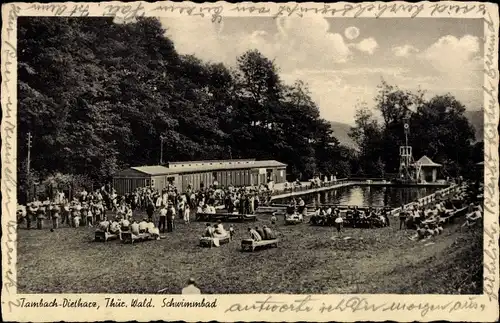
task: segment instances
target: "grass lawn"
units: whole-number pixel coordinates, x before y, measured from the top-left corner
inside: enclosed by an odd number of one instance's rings
[[[446,227],[444,233],[433,240],[434,244],[426,247],[422,242],[409,241],[408,236],[414,232],[398,231],[399,223],[394,219],[390,227],[378,229],[345,229],[344,236],[351,236],[351,240],[331,240],[333,228],[311,226],[304,224],[285,226],[282,217],[277,225],[271,225],[267,215],[258,215],[258,222],[232,223],[236,231],[236,238],[228,244],[212,249],[198,247],[199,237],[204,230],[205,222],[193,222],[188,225],[177,222],[176,229],[173,233],[167,233],[166,239],[124,245],[120,241],[94,242],[94,228],[61,228],[52,232],[48,230],[26,230],[24,223],[18,231],[18,293],[143,293],[152,294],[161,289],[170,294],[178,294],[192,276],[203,293],[298,293],[459,293],[450,283],[448,275],[459,271],[448,263],[461,265],[460,256],[470,251],[471,244],[460,241],[473,233],[458,233],[457,225]],[[281,243],[278,248],[257,250],[253,253],[241,252],[240,239],[247,236],[247,227],[265,224],[279,232]],[[482,272],[478,282],[472,282],[476,289],[472,292],[481,293]],[[474,259],[482,264],[482,242],[476,248],[480,248]]]

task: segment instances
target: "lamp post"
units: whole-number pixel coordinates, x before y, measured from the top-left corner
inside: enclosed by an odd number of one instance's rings
[[[160,148],[160,165],[163,165],[163,145],[165,138],[163,135],[160,135],[160,139],[161,143]]]
[[[32,201],[30,201],[31,196],[30,191],[32,189],[31,185],[30,176],[31,153],[32,143],[32,137],[31,132],[28,132],[27,137],[27,167],[26,171],[27,187],[26,195],[27,203]]]

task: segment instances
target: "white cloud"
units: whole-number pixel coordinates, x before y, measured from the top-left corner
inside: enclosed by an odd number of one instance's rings
[[[479,38],[474,36],[466,35],[460,38],[449,35],[441,38],[420,54],[419,57],[423,62],[431,67],[436,80],[430,84],[435,90],[446,89],[457,89],[451,92],[459,96],[463,94],[460,89],[465,90],[473,88],[480,89],[483,82],[482,61]]]
[[[453,36],[449,35],[441,38],[419,55],[433,66],[438,71],[444,73],[467,73],[477,71],[478,68],[481,68],[480,45],[479,38],[470,35],[466,35],[461,38],[457,38]]]
[[[269,58],[275,59],[280,68],[286,70],[298,67],[304,67],[313,63],[318,66],[329,66],[349,61],[352,57],[352,53],[341,34],[330,32],[329,22],[321,17],[304,19],[287,17],[281,17],[276,20],[278,32],[274,35],[269,35],[266,31],[259,30],[249,33],[225,33],[221,32],[222,27],[218,27],[206,19],[190,19],[188,24],[185,19],[179,18],[159,19],[167,30],[167,34],[174,42],[176,49],[182,54],[196,54],[200,59],[215,61],[221,61],[228,64],[234,64],[236,58],[247,50],[256,48]],[[361,44],[362,50],[370,50],[371,41]]]
[[[322,117],[330,120],[351,123],[355,113],[355,104],[360,101],[366,101],[371,107],[381,78],[402,88],[414,90],[420,87],[432,93],[439,94],[449,91],[464,103],[477,102],[480,97],[482,80],[479,39],[470,35],[459,38],[451,36],[442,37],[428,48],[420,50],[409,44],[389,48],[395,56],[408,58],[403,60],[397,60],[393,57],[383,63],[377,55],[378,43],[374,38],[367,38],[357,42],[346,43],[344,36],[331,30],[328,21],[320,17],[304,19],[299,18],[281,17],[276,20],[276,33],[257,29],[249,33],[244,27],[239,30],[224,31],[224,24],[214,24],[208,19],[189,17],[189,24],[185,18],[161,18],[162,25],[168,29],[167,34],[174,42],[176,49],[182,54],[194,54],[202,60],[221,62],[232,66],[238,56],[250,49],[257,49],[270,59],[274,59],[281,70],[281,78],[289,84],[298,79],[302,80],[310,85],[312,97],[320,108]],[[361,52],[371,55],[370,65],[361,67],[352,59]]]
[[[405,44],[407,45],[398,46],[394,46],[392,49],[392,51],[395,56],[402,57],[407,57],[411,55],[419,52],[419,50],[415,47],[413,45]]]
[[[378,44],[375,39],[370,37],[363,40],[356,44],[354,44],[354,47],[360,51],[373,55],[373,54],[378,47]]]

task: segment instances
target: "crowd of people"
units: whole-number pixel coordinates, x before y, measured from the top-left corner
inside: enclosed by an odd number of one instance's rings
[[[338,218],[340,217],[346,225],[354,228],[361,227],[367,227],[371,228],[376,227],[385,227],[390,225],[390,220],[388,215],[390,209],[385,207],[383,208],[374,208],[370,207],[366,209],[362,209],[357,206],[349,206],[343,210],[337,207],[327,206],[320,207],[317,207],[309,222],[314,225],[319,225],[334,226]]]
[[[329,179],[327,176],[324,176],[323,181],[319,176],[315,176],[311,179],[309,181],[308,187],[311,188],[315,188],[322,187],[328,184],[335,184],[337,183],[337,179],[336,175],[331,175]],[[298,179],[294,180],[296,181],[290,182],[286,181],[284,184],[283,189],[284,187],[284,192],[288,192],[293,191],[304,186],[302,182]]]
[[[56,192],[53,197],[42,201],[37,199],[24,206],[18,206],[18,219],[20,223],[25,222],[28,229],[32,228],[34,221],[37,229],[43,229],[47,219],[51,221],[50,230],[58,229],[62,225],[74,227],[85,226],[96,226],[98,230],[116,234],[130,230],[134,235],[146,232],[157,238],[166,231],[171,233],[175,228],[175,220],[178,216],[185,224],[189,224],[192,213],[216,213],[216,207],[223,206],[229,213],[254,214],[262,200],[267,201],[270,196],[270,190],[266,187],[222,187],[212,186],[195,190],[190,187],[184,192],[179,192],[175,186],[169,185],[160,191],[149,187],[139,188],[128,194],[120,196],[108,184],[92,192],[82,189],[71,201],[61,192]],[[477,197],[478,192],[471,193],[470,185],[462,185],[452,198],[441,198],[438,202],[425,206],[416,202],[407,207],[403,206],[399,215],[401,229],[415,229],[417,234],[411,239],[423,239],[438,235],[443,232],[444,219],[467,203],[468,207],[464,228],[472,226],[482,218],[481,204]],[[314,225],[336,226],[340,230],[345,225],[353,227],[382,227],[390,225],[389,210],[385,208],[372,208],[362,209],[355,206],[344,209],[333,206],[320,206],[311,214],[309,222]],[[304,199],[300,198],[292,198],[285,214],[285,223],[288,216],[299,214],[303,217],[307,216],[307,209]],[[228,233],[220,222],[213,226],[208,224],[204,236],[216,237],[235,234],[231,226]],[[133,217],[137,210],[145,212],[147,216],[139,221]],[[276,223],[276,213],[271,218],[272,224]],[[251,228],[251,236],[254,232],[262,233]]]
[[[229,236],[231,239],[234,235],[234,229],[231,225],[229,228],[229,231],[225,229],[221,221],[219,220],[213,225],[209,224],[211,223],[206,223],[206,227],[204,232],[201,237],[212,238],[225,238]]]
[[[481,205],[481,200],[477,193],[471,190],[469,185],[463,184],[452,198],[442,198],[435,203],[425,206],[419,204],[415,204],[406,209],[402,207],[402,212],[400,212],[400,229],[416,229],[415,234],[409,239],[414,240],[426,240],[443,233],[445,224],[447,219],[459,210],[465,210],[465,221],[462,227],[469,227],[478,223],[482,218],[483,211]]]
[[[225,207],[230,213],[249,214],[254,214],[258,206],[269,201],[272,192],[264,185],[257,187],[235,187],[231,185],[227,187],[214,185],[196,190],[188,186],[185,192],[179,192],[175,186],[170,184],[160,191],[151,187],[144,187],[138,188],[132,192],[121,196],[111,187],[106,185],[89,193],[85,188],[81,190],[70,200],[61,192],[56,191],[54,195],[43,200],[35,199],[25,206],[19,205],[17,213],[19,223],[25,222],[28,229],[32,229],[32,223],[36,222],[36,229],[42,229],[47,219],[51,220],[51,229],[56,229],[63,224],[74,227],[85,226],[93,226],[103,221],[121,220],[122,219],[131,220],[136,211],[146,211],[148,221],[156,220],[161,231],[172,231],[174,227],[174,220],[177,216],[189,224],[192,212],[205,213],[216,213],[216,207]]]
[[[153,221],[146,218],[144,218],[140,221],[136,219],[131,219],[115,217],[114,219],[110,221],[106,219],[100,222],[97,228],[98,231],[109,233],[118,236],[125,232],[130,232],[133,236],[138,236],[142,234],[147,234],[153,239],[160,240],[160,231],[158,227],[156,227]]]

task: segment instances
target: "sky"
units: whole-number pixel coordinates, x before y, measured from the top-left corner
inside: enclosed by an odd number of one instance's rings
[[[483,59],[483,22],[479,19],[385,18],[295,18],[285,17],[274,19],[265,17],[225,18],[221,24],[215,24],[205,18],[194,19],[190,16],[189,20],[181,18],[160,18],[168,37],[172,39],[178,52],[182,54],[192,54],[206,61],[221,62],[230,67],[234,67],[238,56],[250,49],[257,49],[269,59],[274,59],[284,83],[291,84],[296,80],[301,80],[308,84],[313,99],[319,107],[321,116],[327,120],[353,124],[357,103],[364,102],[373,108],[378,86],[384,78],[389,84],[398,86],[402,89],[412,90],[425,89],[428,96],[451,93],[470,110],[482,109]]]

